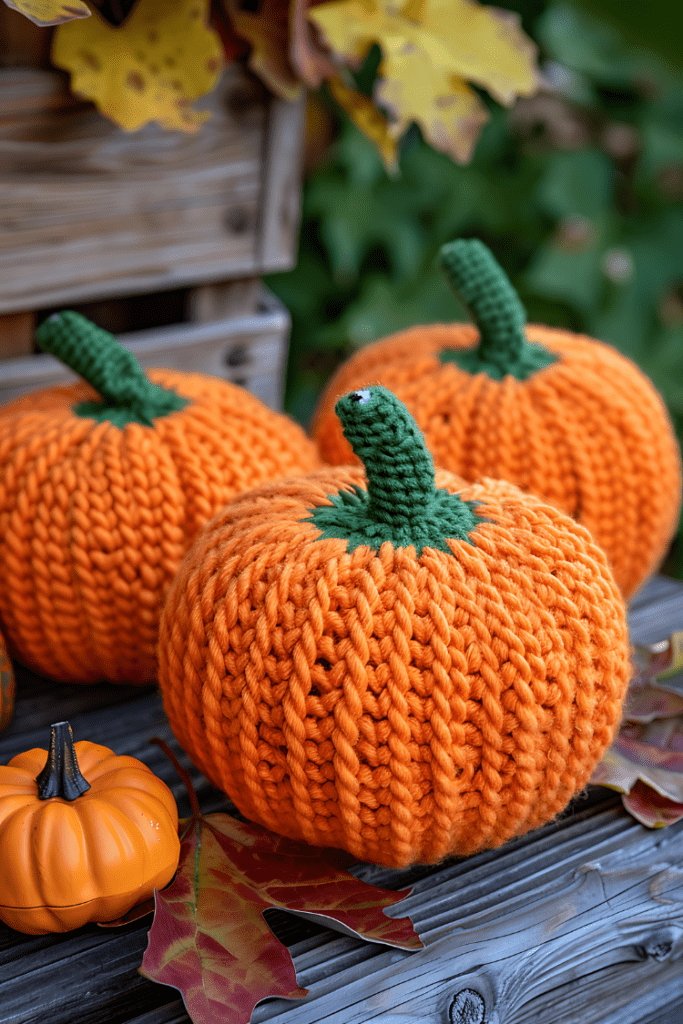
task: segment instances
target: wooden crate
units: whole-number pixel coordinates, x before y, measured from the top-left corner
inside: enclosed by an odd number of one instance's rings
[[[253,313],[225,316],[203,321],[180,323],[119,335],[120,342],[133,353],[143,368],[159,366],[204,373],[223,378],[245,387],[273,409],[281,409],[290,320],[288,312],[276,298],[262,286]],[[75,380],[76,376],[55,358],[44,353],[0,360],[0,404],[40,388]]]
[[[170,132],[151,124],[134,133],[124,132],[68,90],[68,76],[49,65],[49,31],[39,29],[0,2],[0,401],[57,379],[57,365],[34,351],[34,328],[54,309],[77,308],[124,339],[145,364],[191,367],[243,382],[272,405],[280,405],[287,314],[259,293],[260,275],[293,266],[298,228],[304,105],[277,100],[240,63],[228,66],[216,90],[195,105],[212,113],[197,133]],[[178,308],[175,315],[163,308],[165,301]]]
[[[64,75],[43,69],[0,68],[0,314],[11,314],[116,295],[152,292],[211,281],[251,277],[292,266],[298,220],[300,147],[303,105],[275,100],[240,65],[229,66],[218,88],[203,103],[213,116],[193,135],[166,131],[151,125],[131,134],[124,132],[68,92]]]

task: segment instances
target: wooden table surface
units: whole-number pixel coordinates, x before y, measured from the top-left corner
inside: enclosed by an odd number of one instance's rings
[[[431,867],[392,871],[359,864],[352,869],[357,876],[390,889],[415,885],[411,896],[394,910],[397,917],[409,912],[426,948],[413,954],[339,935],[279,911],[266,912],[273,931],[291,950],[300,984],[311,991],[304,1001],[269,1000],[256,1007],[254,1024],[366,1024],[531,1024],[683,1024],[683,821],[662,830],[647,830],[625,813],[617,793],[590,786],[556,822],[499,850]],[[0,925],[0,1024],[187,1024],[188,1018],[177,990],[147,981],[137,973],[147,943],[148,917],[122,929],[102,929],[92,924],[65,935],[30,937]],[[87,738],[142,760],[173,789],[181,815],[189,814],[189,802],[171,764],[149,738],[156,735],[166,740],[190,772],[204,812],[232,809],[222,794],[211,788],[180,750],[166,721],[156,688],[61,685],[18,669],[18,695],[15,719],[0,737],[0,764],[28,747],[46,746],[50,722],[69,719],[76,739]],[[635,598],[628,613],[633,642],[654,642],[683,627],[683,583],[657,577]]]

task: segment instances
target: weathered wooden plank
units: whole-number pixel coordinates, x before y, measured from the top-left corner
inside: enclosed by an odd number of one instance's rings
[[[204,322],[184,323],[121,335],[119,339],[124,346],[131,350],[144,368],[160,366],[208,374],[240,384],[273,408],[280,409],[282,405],[283,382],[290,326],[289,312],[273,296],[262,288],[260,295],[261,308],[250,315]],[[36,389],[75,380],[75,375],[51,355],[41,354],[4,361],[0,366],[0,404]]]
[[[258,278],[251,277],[234,281],[221,281],[210,284],[200,285],[190,290],[188,297],[187,320],[194,322],[205,322],[238,318],[256,313],[258,305],[259,293],[262,287]]]
[[[193,136],[167,131],[152,124],[134,133],[123,132],[93,109],[66,96],[64,75],[23,69],[21,89],[17,86],[15,70],[0,70],[0,312],[56,306],[99,297],[165,290],[171,287],[257,274],[262,264],[261,228],[268,230],[271,204],[267,189],[280,189],[273,202],[281,204],[281,178],[262,173],[269,99],[263,88],[238,65],[230,65],[218,89],[198,103],[213,114]],[[296,142],[287,129],[275,161],[293,191],[299,188]]]
[[[683,582],[662,576],[655,576],[634,596],[629,605],[629,634],[632,642],[639,644],[655,643],[668,638],[675,630],[683,628],[683,616],[681,612],[681,596],[683,589]]]
[[[18,312],[7,314],[0,314],[0,360],[29,354],[33,351],[34,316],[33,312]]]
[[[683,993],[683,822],[658,833],[645,829],[624,813],[617,794],[591,787],[559,820],[498,850],[432,867],[419,867],[396,872],[359,864],[352,869],[359,876],[394,889],[415,882],[415,891],[393,914],[399,917],[409,910],[426,948],[410,954],[334,934],[280,913],[271,918],[275,932],[290,946],[300,983],[311,991],[303,1003],[278,1000],[263,1003],[254,1013],[254,1024],[413,1024],[531,1024],[532,1019],[557,1024],[676,1024],[677,1002]],[[141,920],[124,931],[104,933],[93,925],[64,936],[28,937],[0,928],[0,1023],[7,1024],[187,1024],[188,1020],[176,991],[144,981],[136,972],[145,948],[148,923]],[[76,736],[87,736],[142,759],[172,787],[184,814],[189,807],[172,769],[158,748],[148,744],[149,735],[160,733],[177,752],[155,688],[73,687],[38,679],[20,669],[17,719],[0,738],[0,763],[27,745],[45,745],[44,730],[75,689],[83,703],[70,715]],[[683,626],[683,585],[674,581],[654,581],[631,612],[632,630],[649,617],[648,592],[668,607],[668,630]],[[229,806],[192,767],[191,772],[205,811]]]
[[[287,270],[293,266],[300,215],[300,183],[302,171],[304,125],[305,121],[305,98],[293,103],[277,100],[272,103],[269,113],[264,172],[263,203],[261,213],[261,226],[259,244],[261,273]]]
[[[51,37],[51,32],[34,24],[23,15],[0,4],[0,67],[5,66],[26,65],[34,67],[43,67],[48,63]]]

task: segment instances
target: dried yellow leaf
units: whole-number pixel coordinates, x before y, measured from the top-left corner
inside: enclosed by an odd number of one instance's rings
[[[424,55],[407,47],[389,48],[380,68],[381,81],[375,98],[393,113],[391,134],[398,139],[413,121],[419,125],[425,138],[433,148],[449,154],[457,161],[464,164],[470,160],[482,128],[490,116],[488,111],[475,92],[463,81],[425,60]]]
[[[508,105],[519,95],[529,95],[538,89],[539,77],[535,65],[536,48],[520,29],[518,15],[495,8],[482,6],[472,0],[407,0],[402,7],[391,0],[333,0],[310,9],[309,18],[318,26],[331,50],[343,61],[357,66],[375,43],[380,46],[383,55],[377,96],[393,114],[392,133],[397,138],[413,120],[418,123],[430,143],[463,163],[468,161],[487,113],[469,85],[468,81],[486,88],[499,102]]]
[[[10,8],[24,15],[35,24],[41,27],[53,26],[75,19],[86,18],[90,16],[90,11],[86,3],[81,0],[71,0],[67,3],[60,0],[4,0],[5,4]]]
[[[386,119],[367,96],[350,88],[338,77],[329,78],[328,85],[334,98],[346,112],[362,133],[375,144],[389,173],[395,173],[397,166],[397,145],[389,130]]]
[[[252,49],[249,58],[249,66],[274,93],[289,101],[296,100],[304,91],[290,63],[288,46],[290,33],[290,17],[289,0],[262,0],[257,11],[248,10],[237,0],[222,0],[236,34],[251,44]]]
[[[192,109],[190,103],[214,88],[223,63],[223,53],[219,36],[208,24],[209,0],[176,0],[172,5],[165,0],[139,0],[127,19],[120,27],[112,27],[94,11],[91,18],[57,27],[53,41],[52,60],[58,66],[70,72],[72,90],[92,100],[101,112],[125,129],[132,131],[154,121],[166,128],[194,132],[209,114]]]
[[[469,0],[430,0],[425,2],[421,26],[426,36],[442,39],[452,61],[451,70],[455,75],[486,88],[501,104],[510,105],[518,95],[529,95],[538,89],[539,79],[535,66],[536,46],[519,28],[519,14],[492,7],[485,7]]]

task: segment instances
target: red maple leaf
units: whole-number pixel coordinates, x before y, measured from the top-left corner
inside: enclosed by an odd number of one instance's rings
[[[150,979],[179,989],[193,1024],[247,1024],[257,1003],[268,997],[303,998],[308,992],[298,986],[290,951],[273,935],[262,914],[267,908],[277,908],[320,920],[323,924],[369,940],[411,950],[423,947],[408,918],[389,918],[382,910],[405,898],[410,890],[395,892],[375,887],[354,878],[342,865],[352,861],[345,855],[281,837],[255,825],[241,822],[224,813],[202,814],[186,774],[176,763],[193,799],[193,816],[181,822],[181,851],[177,874],[171,885],[155,895],[155,913],[140,973]]]

